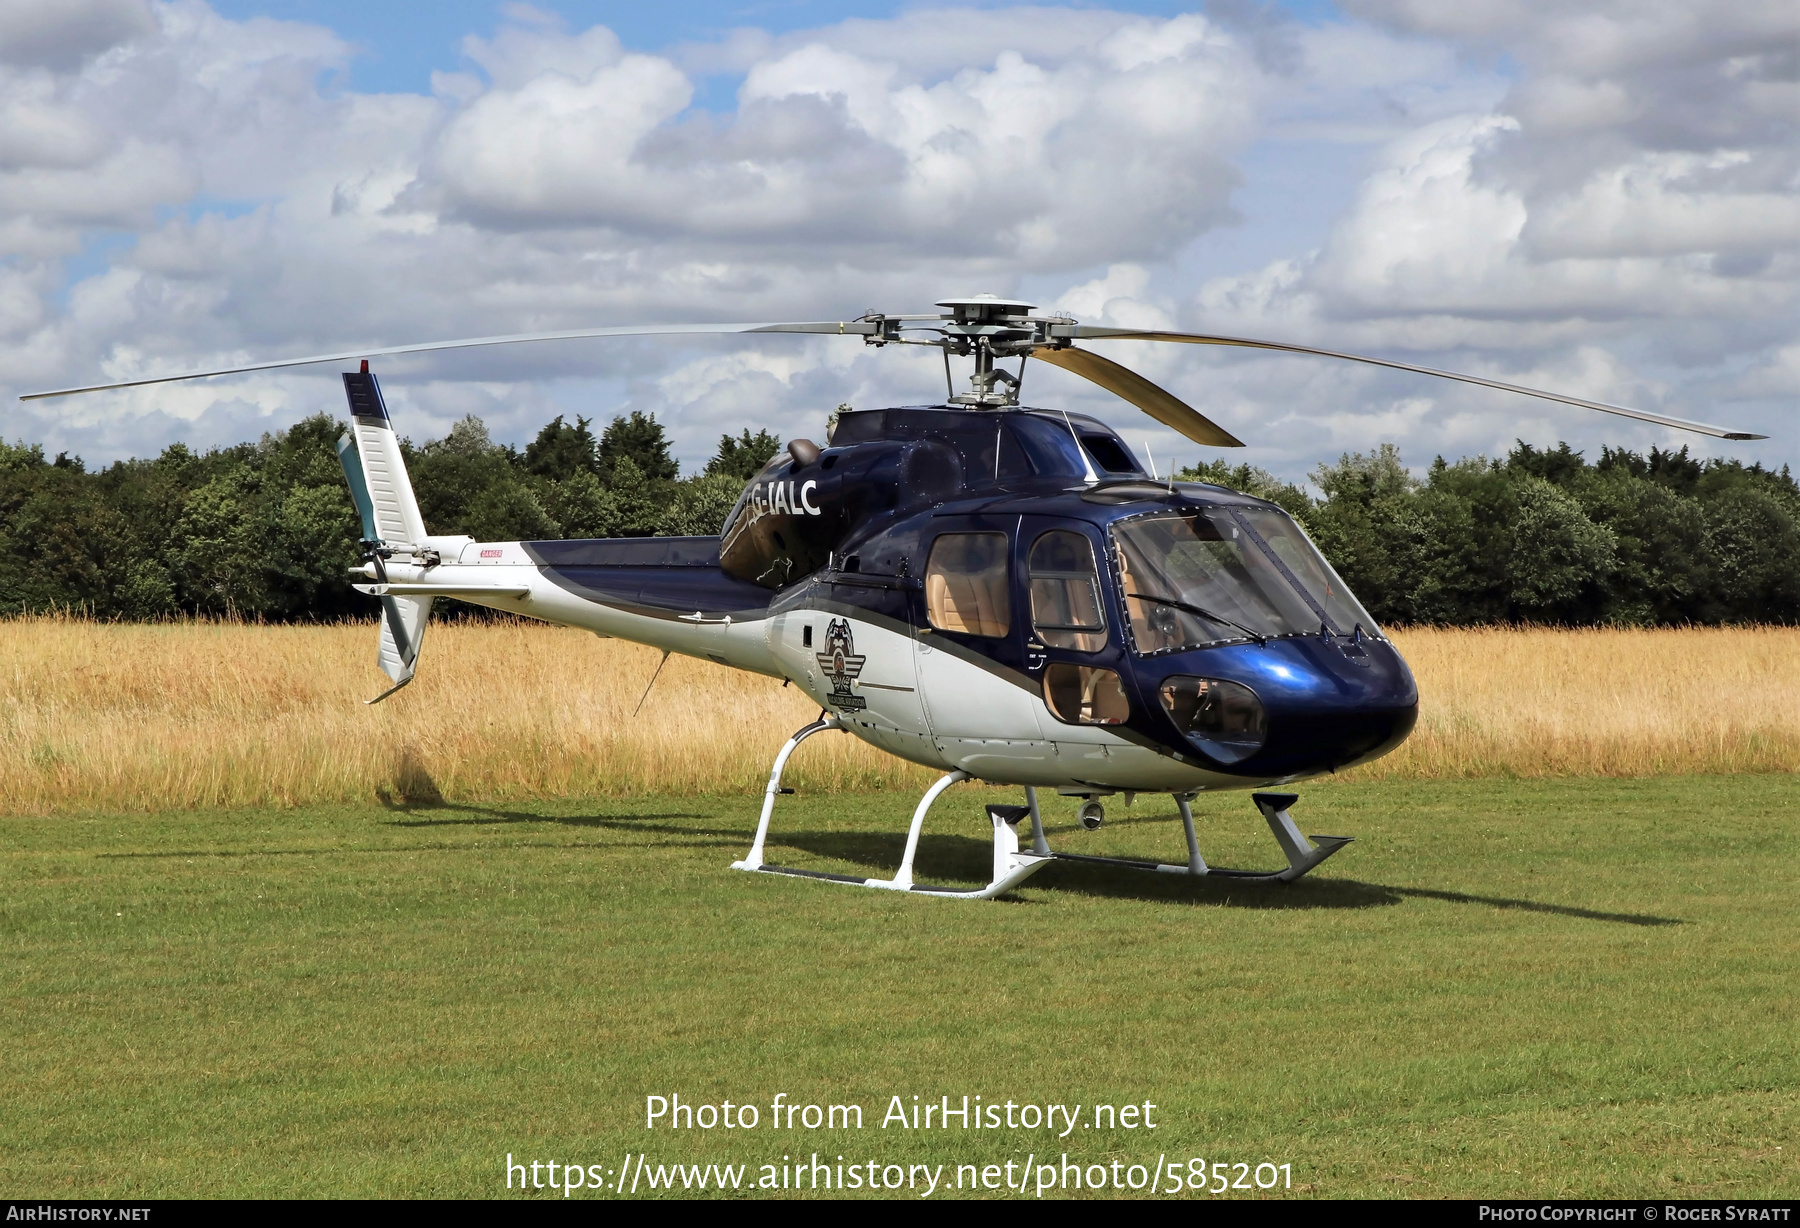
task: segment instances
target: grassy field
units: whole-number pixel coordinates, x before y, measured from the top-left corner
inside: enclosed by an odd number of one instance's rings
[[[1255,887],[1053,865],[1008,902],[970,905],[730,872],[756,817],[750,797],[662,795],[597,801],[71,815],[7,820],[0,913],[0,1186],[11,1196],[504,1195],[504,1158],[615,1167],[628,1152],[671,1163],[781,1164],[785,1155],[860,1163],[998,1164],[1065,1152],[1082,1163],[1176,1160],[1289,1163],[1295,1195],[1769,1197],[1800,1191],[1800,853],[1794,775],[1337,782],[1303,790],[1301,826],[1361,839],[1294,887]],[[904,794],[802,794],[778,811],[774,857],[819,868],[892,868],[912,799]],[[878,1127],[890,1096],[1044,1103],[1156,1103],[1157,1130],[930,1132]],[[974,881],[987,856],[976,792],[951,792],[921,850],[921,877]],[[1176,854],[1181,838],[1165,809],[1143,799],[1090,836],[1055,811],[1051,842],[1071,851]],[[1203,849],[1216,865],[1272,865],[1275,848],[1242,796],[1201,799]],[[645,1131],[646,1095],[762,1105],[759,1130]],[[767,1108],[777,1092],[802,1103],[861,1103],[865,1129],[772,1131]],[[829,781],[838,751],[813,741],[809,771]]]
[[[20,618],[0,631],[0,815],[364,803],[376,796],[441,796],[464,802],[759,791],[781,738],[817,713],[798,689],[689,658],[671,658],[638,716],[632,715],[660,659],[653,649],[537,624],[437,624],[430,629],[417,681],[374,708],[361,703],[387,685],[373,666],[376,632],[372,625],[268,627],[220,622],[134,626]],[[1401,750],[1351,776],[1390,780],[1800,771],[1800,628],[1629,631],[1415,630],[1395,633],[1422,689],[1421,724]],[[923,789],[932,775],[845,738],[799,760],[792,783],[809,790]]]

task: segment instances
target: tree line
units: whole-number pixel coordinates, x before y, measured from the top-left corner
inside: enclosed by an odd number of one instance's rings
[[[104,619],[148,620],[193,614],[284,621],[368,616],[369,600],[349,588],[348,569],[361,563],[361,527],[334,447],[345,426],[328,415],[317,415],[259,441],[200,453],[175,443],[154,459],[127,459],[93,472],[67,454],[47,460],[41,446],[0,444],[0,614],[73,609]],[[401,446],[428,531],[437,534],[467,533],[483,541],[717,533],[746,482],[781,446],[767,430],[722,437],[718,452],[700,473],[682,479],[661,425],[644,413],[617,418],[597,438],[586,418],[552,420],[523,451],[493,442],[480,419],[465,417],[443,439]]]
[[[1185,478],[1218,483],[1272,500],[1298,518],[1377,621],[1388,625],[1530,623],[1573,625],[1655,625],[1800,622],[1800,490],[1786,466],[1777,472],[1731,460],[1694,460],[1686,448],[1642,454],[1605,448],[1594,464],[1565,444],[1543,450],[1521,442],[1504,458],[1435,459],[1422,479],[1410,474],[1393,444],[1318,467],[1311,476],[1317,497],[1260,469],[1219,461],[1182,471]]]
[[[1788,472],[1652,448],[1647,456],[1609,448],[1592,464],[1566,445],[1542,450],[1521,443],[1503,459],[1436,459],[1422,478],[1409,473],[1394,446],[1344,456],[1312,473],[1316,494],[1253,467],[1217,461],[1185,469],[1179,477],[1230,486],[1275,501],[1300,520],[1378,621],[1391,625],[1535,622],[1569,624],[1800,623],[1800,487]],[[320,414],[255,442],[197,453],[177,443],[153,459],[124,460],[92,472],[66,453],[48,460],[40,446],[0,444],[0,613],[78,610],[105,619],[147,620],[186,615],[222,615],[281,621],[367,616],[368,602],[349,588],[348,569],[360,562],[360,527],[334,449],[343,424]],[[428,530],[496,540],[716,533],[746,482],[780,447],[767,430],[725,436],[701,473],[681,477],[661,424],[635,412],[594,433],[589,419],[556,417],[522,450],[494,443],[479,418],[464,418],[442,439],[402,446]]]

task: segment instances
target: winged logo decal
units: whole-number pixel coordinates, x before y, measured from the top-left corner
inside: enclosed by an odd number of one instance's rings
[[[815,654],[821,669],[832,685],[832,692],[826,697],[828,703],[842,711],[854,711],[866,708],[867,700],[851,691],[852,684],[861,674],[866,658],[855,653],[853,637],[849,622],[845,619],[832,619],[827,626],[824,641],[824,650]]]

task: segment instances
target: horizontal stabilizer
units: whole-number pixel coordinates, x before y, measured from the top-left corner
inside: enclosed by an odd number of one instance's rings
[[[531,591],[527,585],[504,585],[449,583],[376,583],[351,585],[358,591],[376,597],[400,596],[413,597],[499,597],[528,597]]]

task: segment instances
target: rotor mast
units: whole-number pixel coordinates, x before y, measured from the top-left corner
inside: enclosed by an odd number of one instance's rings
[[[942,300],[935,305],[949,310],[938,317],[865,315],[864,321],[879,326],[865,341],[876,346],[892,343],[933,345],[960,357],[974,358],[969,391],[948,397],[948,403],[973,408],[1003,408],[1017,406],[1024,359],[1043,347],[1066,347],[1073,319],[1060,316],[1034,316],[1034,304],[988,295]],[[1020,375],[996,366],[997,359],[1021,358]],[[921,341],[900,335],[904,333],[934,332],[940,335],[937,340]]]

